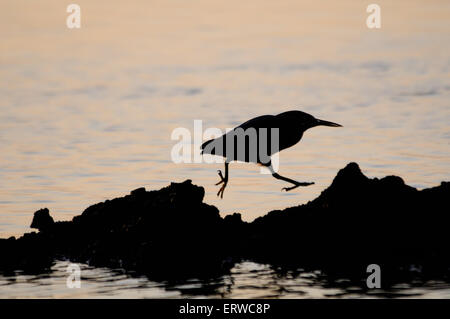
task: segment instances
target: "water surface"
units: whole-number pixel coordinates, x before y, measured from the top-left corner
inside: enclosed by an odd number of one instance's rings
[[[249,221],[269,211],[303,203],[316,197],[331,181],[337,171],[350,161],[357,161],[367,176],[401,175],[408,184],[421,188],[430,187],[450,178],[450,104],[450,1],[377,1],[382,9],[382,29],[372,31],[366,27],[366,5],[360,1],[242,1],[129,1],[125,3],[79,0],[82,12],[82,27],[78,31],[66,28],[66,4],[48,0],[39,1],[7,0],[0,3],[0,174],[0,238],[28,232],[33,212],[47,206],[56,220],[69,220],[91,204],[125,194],[138,187],[156,189],[189,178],[206,189],[205,201],[218,207],[223,215],[239,211]],[[230,181],[223,200],[216,198],[219,164],[174,164],[169,155],[175,142],[170,139],[172,129],[179,127],[192,129],[195,118],[203,120],[204,127],[231,128],[254,116],[279,113],[291,109],[300,109],[321,118],[343,124],[344,128],[315,128],[306,133],[302,142],[281,155],[280,174],[303,181],[315,181],[315,185],[286,193],[280,191],[285,183],[259,173],[259,168],[250,164],[231,164]],[[149,290],[125,289],[121,293],[130,295],[168,293],[153,287]],[[51,288],[49,294],[62,295],[72,292],[54,292]]]
[[[155,298],[450,298],[450,283],[436,281],[405,283],[399,283],[388,289],[378,289],[372,290],[362,289],[363,285],[359,283],[352,283],[345,279],[340,279],[330,283],[321,271],[306,271],[300,269],[284,272],[265,264],[260,264],[249,261],[244,261],[235,265],[227,275],[211,279],[200,279],[196,278],[174,281],[154,281],[146,277],[130,273],[126,273],[120,269],[96,268],[81,264],[81,288],[67,288],[67,279],[69,274],[66,270],[70,262],[66,261],[56,261],[48,273],[33,275],[17,272],[14,276],[0,277],[0,298]]]

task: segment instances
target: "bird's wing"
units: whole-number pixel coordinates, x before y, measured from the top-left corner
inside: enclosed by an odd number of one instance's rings
[[[278,121],[276,117],[272,115],[263,115],[249,120],[238,126],[232,130],[221,136],[217,138],[209,140],[203,143],[201,147],[202,151],[202,154],[209,154],[218,155],[226,157],[226,139],[233,135],[234,133],[233,131],[239,128],[245,131],[250,128],[253,128],[257,130],[261,128],[271,128],[278,127]]]
[[[276,125],[275,120],[276,122],[275,116],[271,115],[265,115],[257,117],[256,117],[247,121],[233,129],[239,128],[243,128],[241,129],[245,130],[252,127],[256,129],[261,128],[267,128],[276,127]],[[221,140],[223,139],[223,135],[220,137],[206,141],[201,145],[201,149],[204,150],[206,146],[215,141]]]
[[[238,126],[237,128],[241,128],[245,130],[252,127],[256,129],[263,128],[269,128],[276,127],[277,124],[276,117],[272,115],[262,115],[249,120]]]

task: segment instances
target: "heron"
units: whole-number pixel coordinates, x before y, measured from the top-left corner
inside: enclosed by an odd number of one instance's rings
[[[224,175],[220,169],[218,173],[220,181],[214,185],[222,184],[217,194],[221,199],[228,183],[229,175],[229,164],[233,161],[251,162],[267,167],[274,178],[290,183],[293,186],[281,188],[282,190],[289,191],[301,186],[308,186],[314,184],[314,182],[299,182],[290,178],[280,175],[275,171],[271,160],[271,156],[298,143],[301,139],[305,131],[313,127],[319,126],[342,127],[342,125],[333,122],[317,119],[313,116],[307,113],[297,110],[293,110],[274,115],[262,115],[249,120],[229,131],[225,134],[217,138],[208,140],[201,145],[202,154],[218,155],[224,157]],[[266,150],[260,154],[263,147]],[[252,140],[253,137],[257,138]]]

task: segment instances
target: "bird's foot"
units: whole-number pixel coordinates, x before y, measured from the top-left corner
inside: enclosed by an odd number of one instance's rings
[[[218,174],[221,179],[219,182],[214,185],[219,185],[225,182],[225,178],[224,178],[222,173],[221,170],[218,170]]]
[[[300,186],[309,186],[314,184],[314,182],[297,182],[297,183],[290,187],[286,187],[282,188],[282,192],[284,189],[286,192],[294,189]]]
[[[220,198],[223,198],[223,194],[228,181],[228,179],[223,177],[221,170],[218,170],[218,174],[221,179],[219,182],[214,185],[218,185],[223,184],[219,190],[217,194],[217,196],[220,196]]]

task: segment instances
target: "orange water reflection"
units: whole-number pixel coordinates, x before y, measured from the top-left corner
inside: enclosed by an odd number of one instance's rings
[[[317,196],[331,181],[337,170],[350,161],[357,161],[369,176],[398,174],[415,187],[429,187],[449,178],[450,62],[450,2],[444,1],[378,1],[382,9],[382,29],[367,30],[365,4],[360,1],[226,1],[129,1],[120,4],[107,1],[77,1],[82,11],[82,29],[67,30],[65,3],[43,0],[37,2],[9,0],[0,3],[0,153],[0,236],[17,235],[29,230],[32,213],[41,207],[48,207],[57,219],[69,219],[89,205],[108,198],[120,196],[137,187],[157,188],[189,178],[206,188],[206,201],[219,207],[223,213],[241,212],[247,221],[272,210],[302,203]],[[284,184],[260,173],[258,167],[246,164],[232,164],[230,182],[223,200],[215,198],[218,164],[175,164],[170,161],[171,131],[177,127],[193,128],[193,119],[202,119],[205,127],[228,128],[259,114],[276,113],[297,107],[318,117],[344,124],[344,129],[317,128],[307,132],[300,144],[281,155],[281,173],[296,179],[317,182],[313,186],[290,193],[279,192]]]

